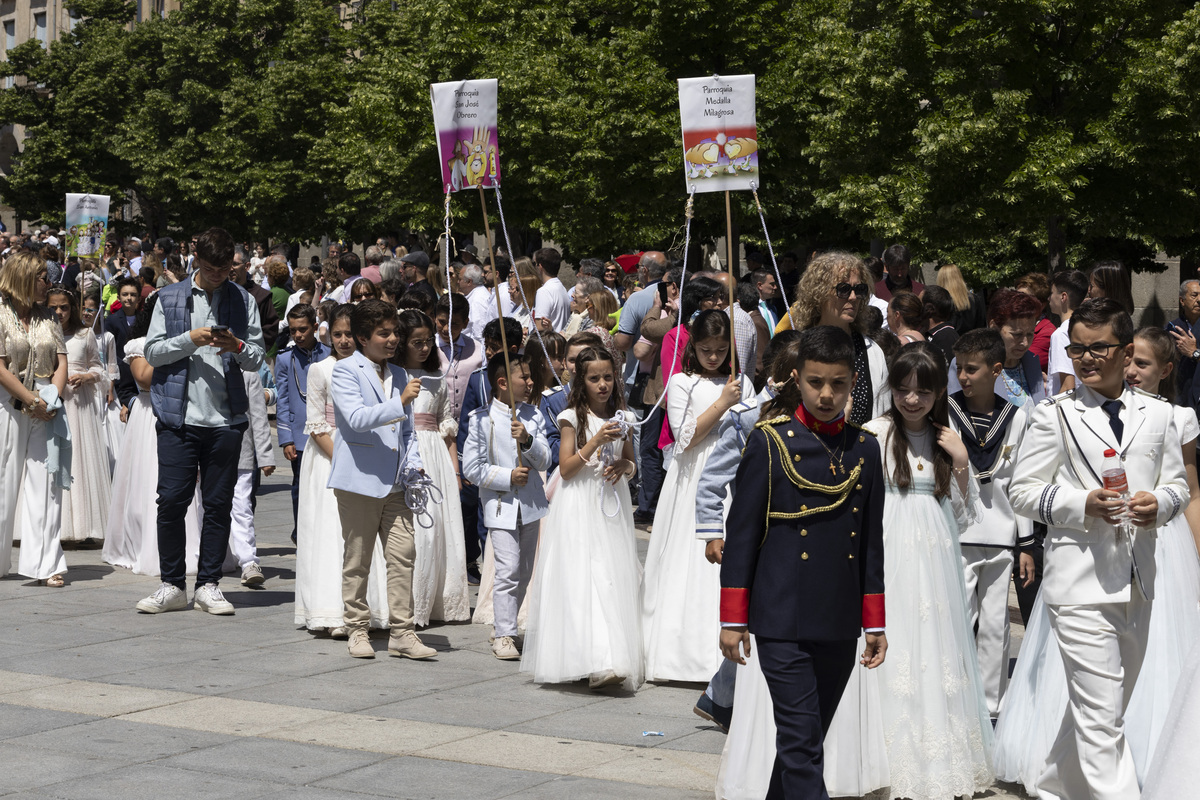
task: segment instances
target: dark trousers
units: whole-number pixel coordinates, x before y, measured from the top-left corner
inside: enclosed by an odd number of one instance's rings
[[[637,513],[644,516],[653,516],[657,507],[665,474],[663,467],[663,454],[658,443],[665,417],[664,409],[660,406],[647,416],[641,430],[639,459],[640,461],[638,503]]]
[[[1027,626],[1038,593],[1042,582],[1044,557],[1044,540],[1047,532],[1045,524],[1038,522],[1034,522],[1034,545],[1027,550],[1033,557],[1035,568],[1035,580],[1027,587],[1022,586],[1024,582],[1020,576],[1019,557],[1014,559],[1013,576],[1020,612],[1023,624]]]
[[[464,538],[466,548],[465,560],[468,565],[478,563],[482,555],[480,530],[482,523],[482,510],[479,503],[478,487],[472,484],[464,484],[460,493],[460,502],[463,522]]]
[[[290,463],[292,472],[291,493],[293,513],[293,528],[292,537],[295,538],[297,534],[298,506],[299,498],[299,484],[301,472],[303,455],[303,450],[296,449],[296,459]]]
[[[856,640],[824,642],[776,640],[756,637],[758,657],[773,701],[777,735],[777,754],[767,795],[768,800],[829,800],[823,777],[823,740],[856,662]]]
[[[182,590],[186,588],[186,555],[185,514],[194,497],[198,475],[204,505],[196,586],[219,582],[228,546],[233,496],[236,483],[242,437],[247,425],[207,428],[184,425],[179,429],[170,429],[159,423],[157,427],[158,467],[158,503],[157,522],[161,580],[173,584]]]

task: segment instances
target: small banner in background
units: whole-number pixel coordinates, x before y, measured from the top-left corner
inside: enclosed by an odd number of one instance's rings
[[[66,197],[66,214],[65,227],[67,231],[65,257],[100,258],[103,253],[107,233],[110,196],[99,195],[68,193]]]
[[[685,178],[689,192],[735,191],[761,188],[759,169],[754,75],[716,76],[678,80],[684,156]]]
[[[431,84],[431,96],[443,185],[453,191],[478,187],[491,188],[499,181],[497,109],[497,79],[485,79]]]

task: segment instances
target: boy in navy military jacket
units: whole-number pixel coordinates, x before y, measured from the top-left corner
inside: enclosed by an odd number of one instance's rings
[[[744,664],[741,652],[750,653],[750,631],[755,634],[759,660],[771,693],[777,730],[777,755],[767,798],[828,798],[823,779],[823,740],[855,663],[856,641],[865,629],[867,646],[859,662],[870,669],[882,664],[887,645],[884,629],[884,557],[882,531],[884,484],[880,449],[873,435],[847,422],[845,411],[855,379],[853,345],[848,333],[823,325],[803,332],[791,380],[764,409],[761,420],[749,438],[736,477],[721,566],[721,647],[726,658]]]

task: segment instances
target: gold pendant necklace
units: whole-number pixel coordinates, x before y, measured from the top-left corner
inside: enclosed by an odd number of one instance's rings
[[[843,464],[845,445],[846,447],[846,428],[843,426],[843,438],[841,446],[837,455],[823,442],[816,432],[810,429],[805,426],[828,454],[830,461],[829,467],[831,476],[836,477],[839,472],[844,475],[845,471]]]

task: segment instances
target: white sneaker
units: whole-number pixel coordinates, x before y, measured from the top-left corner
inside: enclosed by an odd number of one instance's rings
[[[135,608],[141,612],[155,614],[170,611],[185,609],[187,604],[185,593],[173,584],[163,582],[159,588],[150,596],[138,602]]]
[[[213,583],[208,583],[196,589],[194,595],[194,608],[215,615],[231,615],[235,614],[234,605],[225,599],[217,584]]]
[[[513,637],[505,636],[501,636],[496,638],[492,645],[492,651],[495,657],[500,660],[518,660],[522,657],[515,645]]]
[[[246,565],[242,571],[241,581],[243,586],[256,586],[264,583],[265,577],[259,565],[253,562]]]

